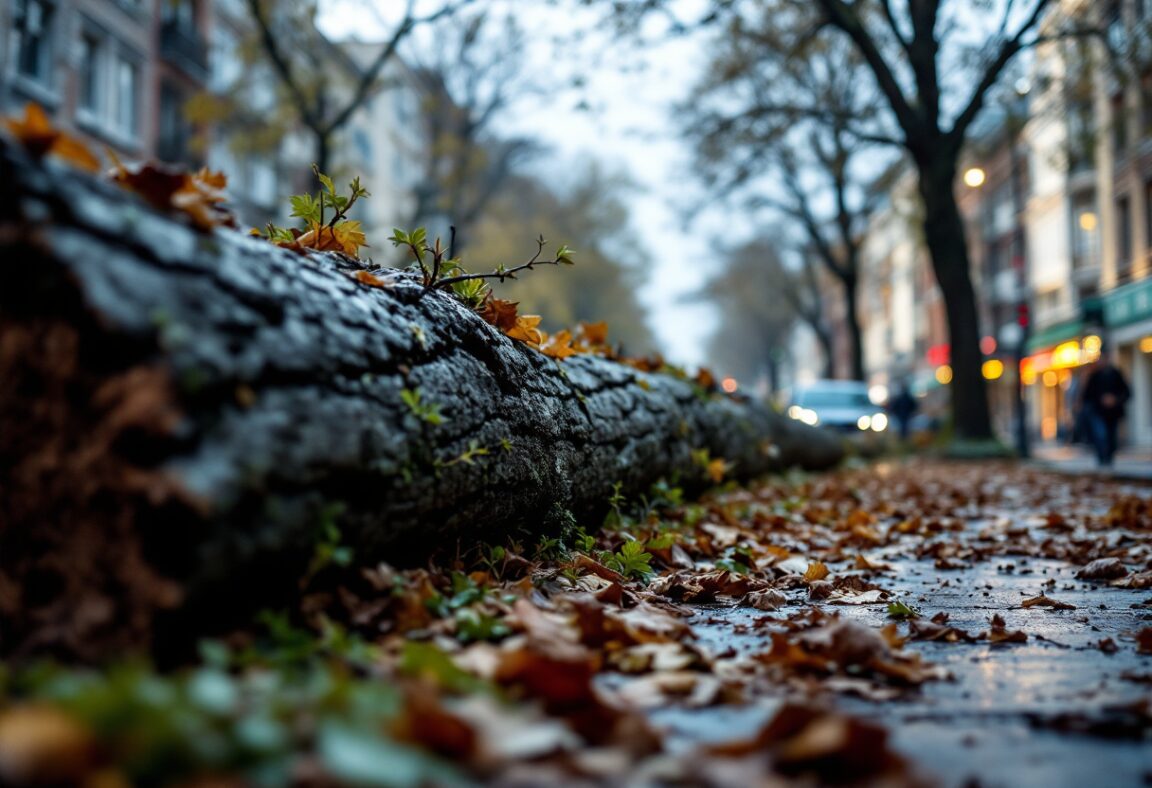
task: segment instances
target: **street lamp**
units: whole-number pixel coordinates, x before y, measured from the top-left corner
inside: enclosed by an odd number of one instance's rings
[[[965,185],[971,188],[978,188],[984,184],[986,179],[986,173],[981,167],[971,167],[963,173],[963,180]]]

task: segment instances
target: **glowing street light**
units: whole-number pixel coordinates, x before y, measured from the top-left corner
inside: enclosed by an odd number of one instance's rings
[[[986,173],[981,167],[972,167],[965,171],[963,175],[963,180],[966,185],[971,188],[978,188],[984,184],[986,180]]]

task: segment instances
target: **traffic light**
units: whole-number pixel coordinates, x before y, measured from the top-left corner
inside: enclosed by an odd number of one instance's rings
[[[1028,329],[1030,322],[1030,314],[1029,305],[1025,302],[1017,303],[1017,324],[1023,329]]]

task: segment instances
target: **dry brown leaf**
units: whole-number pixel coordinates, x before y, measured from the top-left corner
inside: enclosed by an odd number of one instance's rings
[[[235,227],[235,218],[222,205],[226,198],[223,191],[226,180],[223,174],[204,169],[197,173],[193,173],[153,163],[128,166],[116,160],[112,172],[112,179],[124,188],[135,193],[155,208],[162,211],[178,211],[189,217],[197,228],[206,230],[218,226]]]
[[[1110,557],[1095,560],[1080,569],[1076,574],[1077,578],[1085,580],[1112,580],[1124,577],[1128,574],[1128,570],[1118,558]]]
[[[978,639],[987,639],[991,644],[1014,643],[1022,643],[1027,641],[1027,636],[1022,630],[1015,630],[1011,631],[1007,630],[1005,621],[999,614],[995,614],[991,620],[991,626],[989,630],[977,636]]]
[[[1070,610],[1077,609],[1075,605],[1050,598],[1043,594],[1038,596],[1021,601],[1021,608],[1029,608],[1038,606],[1056,609]]]
[[[485,299],[478,312],[483,319],[501,331],[508,333],[517,326],[517,312],[518,302],[514,302],[497,298],[489,294]]]

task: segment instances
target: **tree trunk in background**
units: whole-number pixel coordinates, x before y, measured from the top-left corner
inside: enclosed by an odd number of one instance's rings
[[[855,275],[843,277],[844,297],[849,344],[850,373],[853,380],[861,381],[865,380],[862,333],[858,311],[858,283]],[[852,270],[857,270],[854,262]]]
[[[0,570],[0,650],[11,655],[45,651],[89,658],[149,646],[151,637],[174,648],[290,597],[313,554],[325,512],[339,511],[336,523],[359,561],[411,561],[513,532],[527,537],[600,523],[615,483],[633,498],[664,477],[694,488],[706,482],[696,451],[733,463],[735,476],[747,477],[795,464],[814,469],[832,466],[843,452],[838,438],[803,426],[755,403],[703,392],[688,381],[585,355],[558,362],[502,335],[457,301],[397,273],[390,287],[369,287],[352,279],[361,262],[333,255],[299,255],[232,231],[201,232],[155,213],[118,188],[54,166],[35,164],[0,140]]]
[[[979,319],[975,292],[972,284],[963,223],[954,194],[955,167],[930,158],[919,164],[919,187],[925,210],[923,223],[925,238],[937,280],[943,295],[949,332],[952,375],[950,386],[956,438],[963,440],[982,441],[994,439],[985,383],[982,373],[982,352],[979,345]]]

